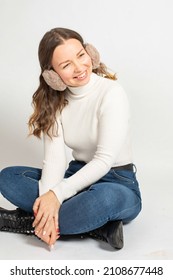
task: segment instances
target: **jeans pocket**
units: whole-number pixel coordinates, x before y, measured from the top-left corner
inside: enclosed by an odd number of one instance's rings
[[[127,187],[136,193],[139,198],[141,199],[141,195],[138,182],[136,178],[136,173],[132,172],[134,171],[122,170],[115,170],[111,169],[112,173],[117,183],[121,184]]]
[[[113,175],[116,179],[121,181],[125,183],[134,184],[136,180],[135,178],[135,174],[131,171],[125,170],[116,170],[112,169],[112,173]]]

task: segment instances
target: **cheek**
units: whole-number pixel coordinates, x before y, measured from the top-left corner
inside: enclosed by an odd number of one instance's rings
[[[87,55],[86,59],[85,57],[85,62],[84,63],[88,65],[90,67],[92,67],[92,63],[91,59],[89,55]]]
[[[62,71],[64,72],[59,72],[59,75],[61,78],[65,83],[70,79],[72,75],[71,71]]]

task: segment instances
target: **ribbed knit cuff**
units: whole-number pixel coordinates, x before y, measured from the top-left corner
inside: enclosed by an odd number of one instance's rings
[[[49,191],[49,188],[47,188],[43,187],[42,182],[41,184],[41,180],[38,182],[39,186],[39,196],[43,195],[44,194]]]
[[[50,189],[51,190],[54,192],[58,199],[61,204],[63,203],[63,201],[71,197],[77,193],[75,192],[74,192],[73,188],[69,187],[67,183],[65,181],[65,179],[55,187]]]

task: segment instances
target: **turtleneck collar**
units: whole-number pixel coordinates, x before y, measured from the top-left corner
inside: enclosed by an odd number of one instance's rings
[[[89,82],[86,85],[77,87],[68,87],[69,91],[68,92],[68,96],[72,97],[70,98],[75,98],[75,99],[79,98],[79,99],[85,96],[94,90],[93,89],[93,88],[100,78],[97,74],[93,73],[92,72],[90,78]]]

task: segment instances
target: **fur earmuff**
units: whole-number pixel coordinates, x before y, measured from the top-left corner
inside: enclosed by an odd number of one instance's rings
[[[90,44],[86,44],[85,47],[85,49],[88,54],[91,58],[92,62],[92,66],[94,70],[95,69],[99,67],[100,63],[100,55],[96,48],[92,45]]]
[[[42,75],[45,81],[52,89],[60,91],[64,91],[66,88],[67,87],[58,74],[53,70],[44,70],[44,73],[43,71]]]
[[[46,83],[53,89],[59,91],[64,91],[67,87],[67,86],[60,77],[54,70],[44,70],[42,74],[43,77]],[[90,44],[86,44],[85,47],[85,49],[88,54],[91,58],[92,64],[93,69],[95,69],[99,67],[100,61],[100,57],[99,53],[96,48],[92,45]]]

